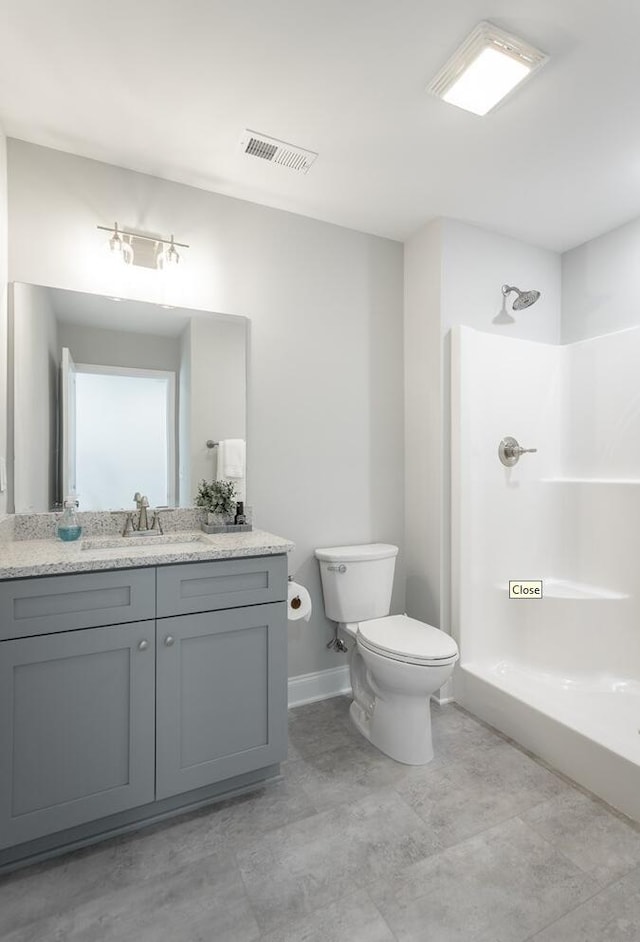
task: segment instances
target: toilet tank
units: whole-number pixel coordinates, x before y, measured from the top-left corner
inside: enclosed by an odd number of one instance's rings
[[[318,549],[314,552],[320,564],[325,613],[328,619],[342,623],[357,622],[389,615],[394,571],[398,547],[391,544],[375,543]]]

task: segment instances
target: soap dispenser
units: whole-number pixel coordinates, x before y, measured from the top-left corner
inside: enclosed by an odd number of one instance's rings
[[[58,539],[65,542],[71,542],[76,540],[81,536],[82,528],[79,523],[76,511],[79,502],[70,496],[64,500],[64,510],[57,523],[56,531]]]

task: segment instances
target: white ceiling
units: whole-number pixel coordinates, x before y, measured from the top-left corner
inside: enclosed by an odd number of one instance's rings
[[[625,0],[419,0],[171,0],[0,0],[0,118],[7,135],[395,239],[404,239],[426,221],[440,215],[458,218],[562,252],[640,214],[640,53],[640,3]],[[424,86],[479,20],[489,19],[551,54],[549,63],[495,112],[482,119],[430,97]],[[300,174],[240,154],[237,141],[247,127],[320,152],[308,175]]]

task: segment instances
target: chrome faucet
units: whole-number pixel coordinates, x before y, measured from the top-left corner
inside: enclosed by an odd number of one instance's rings
[[[123,537],[135,534],[141,534],[145,533],[163,535],[163,529],[158,509],[154,510],[150,526],[148,514],[149,502],[147,497],[139,492],[135,493],[134,498],[137,512],[135,516],[133,511],[127,512],[122,532]]]
[[[148,498],[139,492],[136,492],[133,499],[135,500],[138,513],[137,525],[133,525],[138,532],[149,530],[149,525],[147,511],[149,504]]]

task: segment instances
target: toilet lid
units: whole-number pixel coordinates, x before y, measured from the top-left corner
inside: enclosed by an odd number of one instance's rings
[[[359,622],[359,635],[366,647],[387,656],[403,659],[410,658],[415,661],[422,661],[431,663],[448,660],[457,656],[458,650],[455,640],[448,634],[432,626],[404,615],[397,615]]]

